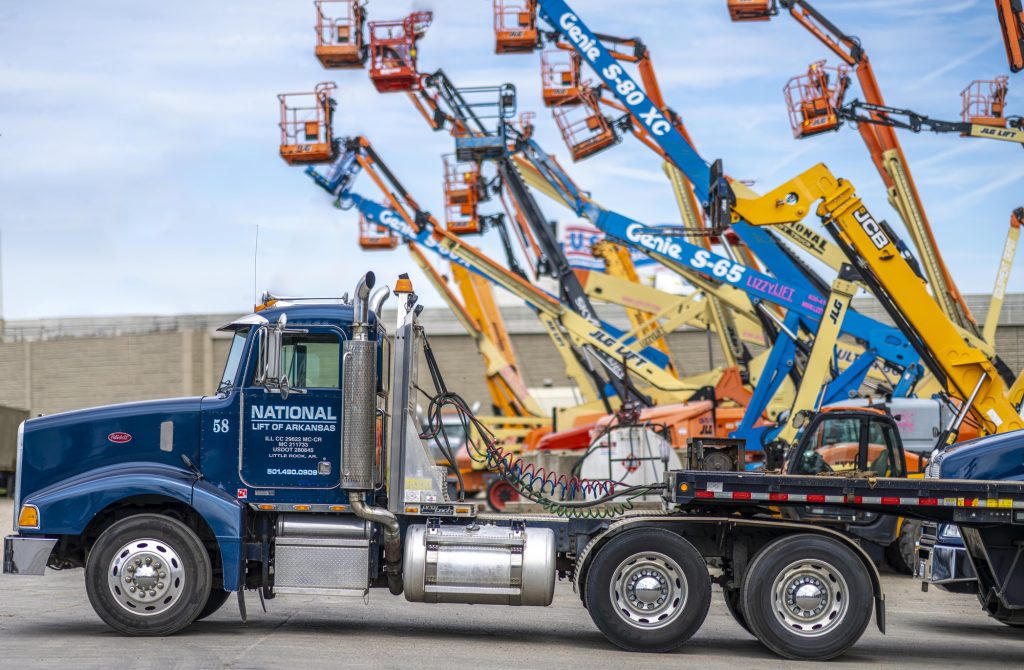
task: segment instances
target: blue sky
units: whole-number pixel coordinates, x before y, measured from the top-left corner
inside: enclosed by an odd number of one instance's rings
[[[366,134],[419,201],[438,215],[442,212],[441,154],[452,150],[449,136],[431,132],[403,95],[377,95],[364,71],[324,71],[314,57],[312,1],[192,0],[141,3],[97,1],[4,2],[0,7],[0,225],[3,244],[4,316],[9,319],[75,315],[246,311],[254,298],[254,230],[261,228],[256,286],[290,294],[333,295],[349,290],[362,270],[374,269],[385,279],[415,268],[404,251],[365,253],[356,246],[354,215],[337,212],[298,168],[288,168],[277,155],[277,92],[309,90],[319,80],[338,83],[338,134]],[[873,212],[899,226],[866,151],[853,128],[800,142],[791,138],[781,92],[786,80],[830,53],[788,17],[757,24],[730,24],[723,0],[574,0],[571,4],[595,31],[643,37],[651,51],[667,101],[683,116],[703,157],[724,159],[727,171],[765,191],[821,160],[852,182]],[[959,116],[959,92],[969,81],[1008,73],[994,10],[990,0],[820,0],[814,3],[840,27],[863,40],[888,103],[950,120]],[[1024,174],[1019,147],[949,135],[900,135],[946,261],[964,292],[989,292],[1012,208],[1024,204]],[[520,109],[536,110],[539,142],[560,157],[566,152],[548,111],[541,106],[537,55],[494,55],[489,0],[368,0],[371,19],[399,18],[413,8],[434,10],[434,23],[420,47],[420,70],[444,68],[458,85],[516,84]],[[656,156],[629,137],[620,145],[569,170],[604,205],[652,223],[677,221],[674,201]],[[1024,78],[1011,77],[1009,110],[1024,114]],[[1011,276],[1010,290],[1024,291],[1024,267]],[[421,280],[419,288],[427,304],[439,304]],[[362,192],[376,196],[365,177]],[[550,218],[564,213],[546,205]]]

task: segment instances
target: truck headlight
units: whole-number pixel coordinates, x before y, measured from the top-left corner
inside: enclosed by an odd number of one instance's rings
[[[960,540],[961,538],[959,527],[953,524],[943,524],[940,526],[939,535],[940,539],[948,540],[953,539]]]

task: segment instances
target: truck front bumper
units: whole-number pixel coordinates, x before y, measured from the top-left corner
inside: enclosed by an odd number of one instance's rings
[[[32,575],[43,575],[52,550],[57,542],[56,538],[46,538],[14,535],[4,537],[3,568],[3,574]]]

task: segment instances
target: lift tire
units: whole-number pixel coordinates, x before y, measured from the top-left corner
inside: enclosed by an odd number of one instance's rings
[[[748,633],[752,634],[750,628],[742,611],[742,591],[739,589],[733,589],[729,590],[723,589],[723,594],[727,610],[731,615],[739,626]]]
[[[174,634],[192,623],[203,610],[211,595],[211,563],[206,548],[194,531],[179,521],[159,514],[140,514],[116,522],[102,533],[88,554],[85,569],[86,589],[91,605],[102,620],[117,631],[130,636],[162,636]],[[146,595],[140,597],[140,586],[145,586]]]
[[[692,544],[677,534],[659,528],[637,528],[612,538],[595,555],[588,570],[585,583],[587,608],[595,624],[610,641],[625,650],[645,652],[666,652],[678,648],[698,630],[707,616],[711,598],[711,583],[705,561]]]
[[[860,559],[850,548],[831,538],[808,534],[797,534],[778,538],[759,551],[747,569],[742,585],[742,610],[752,633],[767,647],[779,655],[789,659],[823,661],[840,655],[860,639],[870,620],[873,603],[871,578]]]
[[[487,506],[491,511],[498,512],[503,511],[507,503],[519,499],[519,494],[511,484],[502,479],[498,478],[490,482],[486,490],[486,502]]]
[[[921,522],[913,519],[904,519],[897,537],[885,550],[886,561],[896,572],[906,575],[914,575],[917,559],[917,552],[916,545],[921,529]]]
[[[210,616],[219,610],[233,593],[219,588],[213,588],[203,608],[194,621],[200,621]]]

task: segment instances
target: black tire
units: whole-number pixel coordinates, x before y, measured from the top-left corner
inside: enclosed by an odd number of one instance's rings
[[[810,534],[799,534],[780,537],[760,550],[747,569],[742,588],[742,610],[752,633],[768,648],[783,657],[796,660],[826,660],[842,654],[861,637],[871,618],[873,587],[867,569],[853,550],[834,539]],[[794,596],[793,607],[800,607],[802,613],[784,606],[789,596]]]
[[[233,593],[219,588],[212,588],[205,604],[195,621],[203,620],[218,611],[226,602]]]
[[[189,527],[174,519],[159,514],[140,514],[116,522],[102,533],[88,554],[85,569],[86,590],[92,607],[104,622],[121,633],[134,636],[162,636],[176,633],[193,622],[204,608],[210,597],[212,580],[210,558],[200,539]],[[128,593],[133,588],[156,595],[152,597]]]
[[[740,589],[733,589],[729,590],[723,589],[723,594],[727,610],[741,628],[747,632],[752,634],[750,628],[742,611],[742,593]]]
[[[699,629],[707,615],[711,597],[711,584],[705,561],[693,545],[679,535],[663,529],[637,528],[615,537],[597,551],[587,572],[585,583],[587,608],[595,624],[610,641],[627,651],[666,652],[678,648]],[[637,607],[650,604],[652,614],[657,614],[653,621],[637,611]],[[634,585],[631,593],[617,585],[623,582]],[[645,580],[652,582],[645,590],[642,585]],[[629,596],[634,595],[633,604],[629,604]]]
[[[520,499],[519,494],[511,484],[505,480],[500,478],[495,478],[489,483],[486,490],[486,504],[489,510],[496,512],[502,512],[508,502],[516,501]]]
[[[921,530],[921,521],[912,519],[904,519],[897,537],[885,550],[886,561],[896,572],[906,575],[914,574],[917,561],[917,553],[916,546]]]

